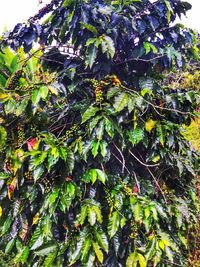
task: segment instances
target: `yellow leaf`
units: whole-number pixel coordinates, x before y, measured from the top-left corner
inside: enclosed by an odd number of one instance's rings
[[[151,119],[150,119],[146,122],[145,127],[146,131],[150,133],[155,126],[156,125],[156,121],[155,121]]]
[[[59,155],[59,153],[57,147],[53,147],[51,151],[51,153],[56,159]]]
[[[51,93],[57,96],[58,96],[58,91],[55,87],[51,86],[48,87],[48,88]]]
[[[37,224],[39,220],[40,216],[39,217],[39,213],[36,213],[34,217],[33,216],[33,220],[32,225]]]
[[[0,205],[0,217],[2,217],[3,211],[2,207]]]
[[[93,248],[98,259],[101,264],[103,263],[103,261],[104,257],[102,252],[98,244],[94,242],[92,242]]]
[[[11,97],[7,94],[5,93],[0,93],[0,100],[7,100]]]
[[[145,258],[142,254],[138,253],[137,256],[139,261],[140,267],[146,267],[147,265],[146,259]]]
[[[164,252],[165,245],[163,241],[161,239],[159,242],[159,246]]]
[[[158,154],[156,157],[155,155],[152,159],[152,162],[156,163],[160,160],[160,156]]]
[[[9,190],[8,193],[8,197],[10,201],[12,197],[12,194]]]
[[[166,246],[170,246],[170,242],[167,240],[163,239],[162,241],[165,245]]]

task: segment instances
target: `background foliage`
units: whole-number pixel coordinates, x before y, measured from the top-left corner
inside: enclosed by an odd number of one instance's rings
[[[198,169],[198,154],[182,136],[182,126],[190,124],[191,120],[197,116],[199,98],[196,88],[186,86],[174,87],[169,79],[168,72],[182,68],[192,59],[198,59],[197,39],[194,32],[179,24],[173,25],[175,18],[186,12],[191,7],[187,2],[165,0],[152,3],[148,1],[57,1],[48,5],[25,24],[17,24],[14,30],[3,35],[0,56],[0,105],[1,111],[0,124],[0,205],[0,245],[7,255],[13,255],[14,262],[20,266],[132,266],[172,266],[176,264],[188,267],[188,255],[197,221],[198,207],[195,189],[195,179]],[[34,41],[40,44],[37,50],[32,49]],[[43,16],[48,14],[45,24],[40,22]]]

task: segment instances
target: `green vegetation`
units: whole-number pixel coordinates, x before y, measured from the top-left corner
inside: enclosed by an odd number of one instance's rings
[[[199,208],[195,185],[199,162],[199,154],[183,136],[183,125],[190,125],[197,115],[199,97],[197,88],[184,86],[174,87],[169,77],[172,70],[182,71],[189,61],[197,58],[197,40],[194,32],[179,24],[171,26],[177,17],[186,12],[191,7],[187,2],[165,0],[152,3],[148,0],[120,1],[86,1],[54,0],[25,24],[17,24],[13,31],[2,36],[0,58],[0,249],[4,255],[2,259],[6,264],[26,267],[65,266],[145,267],[150,266],[166,267],[175,265],[186,267],[198,260],[198,251],[195,259],[190,256],[192,246],[195,239]],[[46,22],[42,24],[40,20],[45,15],[49,16]],[[39,43],[38,49],[32,49],[34,42]]]

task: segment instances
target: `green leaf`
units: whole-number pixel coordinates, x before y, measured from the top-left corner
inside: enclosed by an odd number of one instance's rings
[[[60,157],[54,157],[54,155],[52,155],[51,150],[47,151],[49,152],[48,155],[48,162],[47,167],[48,171],[50,171],[54,165],[58,162],[59,158]]]
[[[91,226],[95,225],[96,221],[96,212],[93,210],[92,205],[90,208],[89,206],[87,210],[88,216],[88,220]]]
[[[51,233],[52,221],[49,215],[46,215],[43,222],[43,232],[45,235],[46,236],[51,236],[52,232]]]
[[[109,101],[112,97],[117,95],[120,91],[119,87],[112,87],[108,89],[107,94],[107,98]]]
[[[86,43],[85,46],[90,46],[92,44],[96,43],[97,39],[96,37],[94,38],[89,38]]]
[[[167,14],[168,24],[170,22],[171,18],[171,14],[174,14],[173,10],[169,1],[168,0],[164,0],[164,2],[167,8]]]
[[[107,174],[106,176],[105,172],[101,171],[103,170],[97,169],[96,170],[98,177],[98,178],[104,185],[105,183],[105,182],[107,179]]]
[[[110,58],[113,58],[115,54],[115,48],[114,43],[111,37],[107,36],[104,36],[104,37],[101,44],[102,46],[102,51],[103,53],[108,52],[108,53],[110,56]]]
[[[67,7],[71,6],[74,1],[72,0],[64,0],[64,3],[63,1],[62,7]]]
[[[33,178],[35,182],[41,177],[44,172],[44,168],[42,165],[38,167],[33,171]]]
[[[5,113],[7,114],[14,113],[16,109],[16,103],[14,99],[9,99],[11,100],[7,101],[4,107]]]
[[[137,256],[139,261],[140,267],[147,267],[147,262],[145,258],[142,254],[138,253],[137,252]]]
[[[96,35],[98,35],[98,33],[97,28],[90,24],[82,23],[81,21],[81,25],[85,28],[88,29],[88,30]]]
[[[159,51],[157,49],[153,44],[148,42],[144,42],[144,47],[147,55],[152,49],[153,53],[157,53]]]
[[[159,140],[162,146],[164,146],[165,140],[165,135],[163,126],[161,124],[157,124],[156,129],[158,137]]]
[[[50,244],[42,246],[40,249],[34,252],[37,256],[44,256],[48,255],[53,252],[57,251],[57,245],[53,243],[50,243]]]
[[[146,54],[148,54],[150,52],[151,48],[148,42],[144,42],[143,46],[144,46]]]
[[[141,90],[141,95],[144,97],[147,93],[149,95],[153,95],[153,94],[152,90],[148,88],[145,88]]]
[[[129,137],[129,141],[134,145],[138,144],[138,143],[144,139],[144,130],[141,128],[135,128],[137,129],[128,132]]]
[[[92,45],[88,46],[86,53],[86,58],[85,63],[87,68],[89,65],[90,69],[91,69],[95,61],[97,54],[97,49],[95,45]]]
[[[30,246],[34,246],[32,245],[38,240],[41,235],[41,230],[38,226],[33,233],[29,244]]]
[[[105,141],[101,141],[100,144],[100,149],[102,157],[105,157],[107,154],[107,149],[108,143]]]
[[[74,153],[70,150],[67,151],[67,156],[66,160],[68,168],[70,173],[72,173],[72,172],[74,168],[75,162]]]
[[[2,180],[10,178],[11,175],[3,172],[0,172],[0,180]]]
[[[43,163],[47,156],[47,151],[42,151],[41,154],[37,155],[36,153],[36,156],[33,157],[33,164],[36,168],[37,167]]]
[[[43,262],[43,267],[49,267],[53,266],[53,263],[56,258],[57,254],[57,250],[55,250],[55,251],[50,253],[45,259],[44,264]]]
[[[105,119],[105,129],[109,136],[112,138],[114,137],[114,127],[111,121],[107,119]]]
[[[72,183],[68,183],[70,184],[67,184],[67,192],[70,197],[73,197],[75,193],[75,187]]]
[[[39,91],[41,98],[45,100],[48,95],[48,87],[47,86],[44,86],[40,87]]]
[[[32,94],[32,99],[31,97],[32,100],[32,102],[36,107],[38,103],[39,103],[41,95],[40,97],[40,91],[36,89],[37,90],[34,90]]]
[[[49,205],[55,204],[54,203],[57,199],[59,195],[59,191],[61,191],[57,188],[55,189],[54,190],[50,195],[48,199]]]
[[[78,221],[82,226],[84,224],[87,214],[88,205],[87,207],[87,205],[83,205],[81,208],[81,212],[80,212]]]
[[[134,252],[130,254],[127,259],[126,263],[126,267],[137,267],[138,257],[137,259],[137,254],[138,253]]]
[[[77,244],[76,248],[70,258],[70,262],[69,266],[72,266],[80,257],[81,256],[84,243],[88,237],[88,229],[85,227],[80,234],[80,239]]]
[[[129,97],[128,106],[128,110],[130,114],[134,109],[135,107],[135,101],[134,97]]]
[[[7,217],[5,221],[1,230],[1,234],[4,235],[6,232],[7,234],[8,229],[9,230],[12,223],[13,222],[11,217]]]
[[[108,253],[108,246],[109,246],[107,237],[106,235],[101,228],[99,228],[99,227],[95,229],[95,236],[98,243],[103,250],[107,253]]]
[[[96,169],[91,169],[89,172],[90,182],[91,180],[92,184],[94,184],[97,178],[97,173]]]
[[[122,229],[125,225],[127,220],[125,217],[121,217],[123,218],[120,220],[120,226]]]
[[[167,246],[165,246],[165,251],[166,255],[171,262],[173,262],[173,253],[169,247]]]
[[[95,205],[93,205],[92,208],[96,214],[97,221],[101,224],[102,224],[103,220],[101,211],[99,207]]]
[[[10,240],[7,244],[5,249],[5,253],[7,254],[11,252],[15,244],[16,238],[14,238]]]
[[[95,263],[95,256],[93,251],[90,252],[87,262],[84,264],[84,267],[94,267],[95,265],[94,261]]]
[[[42,235],[40,235],[33,245],[32,244],[31,250],[35,250],[40,247],[43,243],[44,240],[43,239]]]
[[[184,235],[183,236],[179,230],[178,235],[178,236],[181,242],[185,247],[187,250],[188,248],[188,240],[187,239]]]
[[[91,134],[93,130],[99,121],[102,117],[102,115],[100,115],[95,117],[90,121],[89,126],[90,132]]]
[[[97,139],[100,140],[102,139],[104,132],[104,120],[101,120],[98,127],[97,126],[96,133]]]
[[[87,238],[84,243],[82,248],[81,255],[82,253],[81,258],[81,260],[84,261],[85,261],[85,260],[87,257],[92,244],[91,240],[88,238]]]
[[[92,143],[92,154],[94,158],[97,156],[100,143],[99,140],[93,140]]]
[[[0,125],[0,149],[4,147],[7,139],[7,133],[4,127]]]
[[[142,222],[143,218],[143,209],[140,203],[138,201],[133,207],[133,214],[136,222]]]
[[[156,239],[154,238],[151,240],[150,241],[147,245],[147,247],[145,255],[147,262],[151,259],[152,259],[152,258],[154,254],[156,243]]]
[[[90,106],[84,113],[82,116],[82,123],[86,122],[88,120],[96,114],[99,110],[99,108],[98,107]]]
[[[114,235],[115,235],[119,228],[120,224],[120,219],[119,214],[116,210],[115,212],[113,212],[111,217],[109,218],[108,229],[108,233],[111,239]]]
[[[30,250],[28,246],[25,246],[22,251],[18,259],[18,261],[22,263],[23,264],[27,263],[28,255],[29,257]]]
[[[21,104],[17,106],[16,111],[16,116],[20,116],[24,111],[25,113],[25,110],[28,104],[29,100],[30,99],[25,99],[27,98],[23,99],[21,103],[19,103]]]
[[[115,97],[114,102],[114,107],[117,112],[119,112],[123,110],[124,108],[128,106],[129,96],[127,93],[122,92],[119,96]]]
[[[99,246],[96,242],[92,242],[92,245],[96,255],[100,263],[102,264],[103,262],[104,257],[102,252]]]

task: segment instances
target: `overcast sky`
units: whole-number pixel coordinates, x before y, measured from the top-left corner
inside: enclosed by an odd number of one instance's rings
[[[25,21],[27,19],[31,16],[35,14],[42,6],[39,2],[42,1],[43,5],[52,1],[48,0],[0,0],[0,7],[1,5],[0,14],[0,31],[1,33],[5,25],[7,25],[8,30],[13,28],[13,27],[16,23]],[[200,0],[186,0],[193,5],[193,6],[192,10],[188,12],[187,17],[187,18],[183,17],[182,22],[189,27],[193,28],[199,31],[200,33]]]

